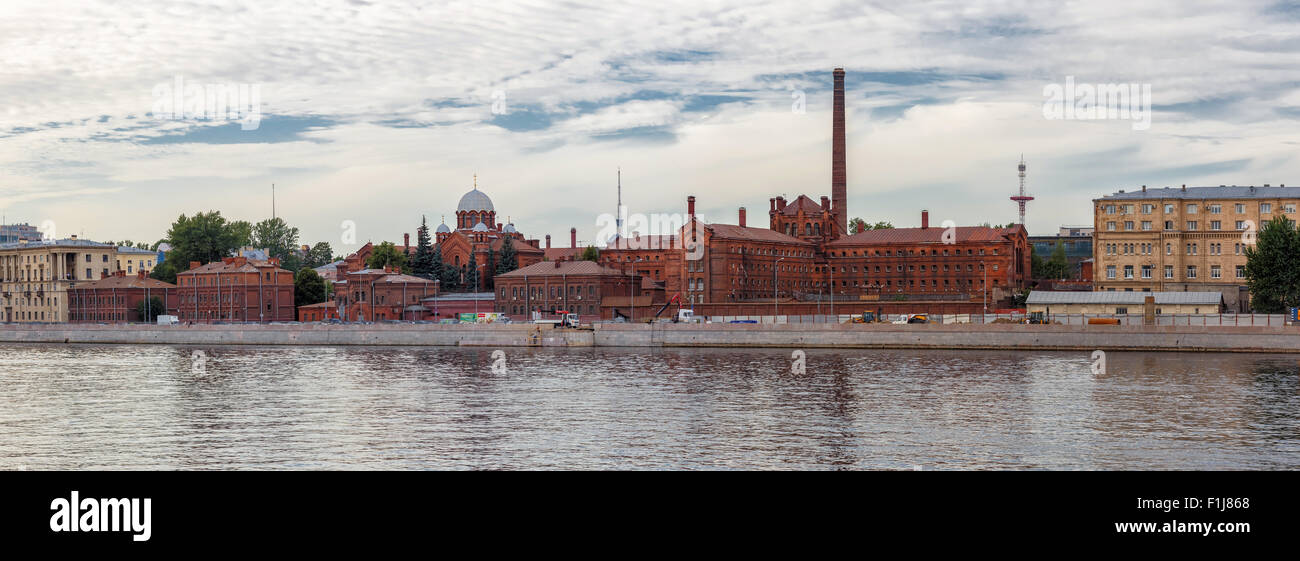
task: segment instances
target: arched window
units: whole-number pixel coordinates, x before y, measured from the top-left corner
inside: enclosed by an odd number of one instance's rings
[[[805,235],[807,235],[811,236],[812,234],[812,227],[811,223],[806,223],[805,226]]]
[[[814,236],[821,236],[820,224],[815,224],[814,227]]]

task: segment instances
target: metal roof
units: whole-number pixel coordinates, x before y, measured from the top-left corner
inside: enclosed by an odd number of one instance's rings
[[[25,243],[21,242],[16,242],[0,244],[0,249],[31,249],[43,247],[81,247],[110,248],[114,246],[89,240],[77,239],[69,239],[29,241]]]
[[[1300,198],[1300,187],[1260,186],[1234,186],[1187,187],[1186,189],[1169,187],[1119,192],[1101,197],[1098,201],[1158,199],[1248,199],[1283,198]]]
[[[1102,291],[1087,292],[1073,291],[1032,291],[1027,298],[1026,304],[1116,304],[1143,305],[1147,296],[1154,296],[1156,305],[1174,305],[1178,304],[1199,305],[1220,305],[1224,300],[1221,292],[1136,292]]]

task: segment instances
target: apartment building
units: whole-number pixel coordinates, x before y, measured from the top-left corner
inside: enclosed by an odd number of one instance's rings
[[[68,289],[83,283],[89,283],[114,274],[117,269],[117,248],[112,245],[71,237],[65,239],[29,241],[0,244],[0,322],[68,322]]]
[[[1246,262],[1245,248],[1253,242],[1253,232],[1274,217],[1281,216],[1295,222],[1300,204],[1300,187],[1270,186],[1221,186],[1215,187],[1142,188],[1131,192],[1120,191],[1094,200],[1094,285],[1096,290],[1139,292],[1164,291],[1188,292],[1213,291],[1222,293],[1228,310],[1243,312],[1250,310],[1244,270]]]

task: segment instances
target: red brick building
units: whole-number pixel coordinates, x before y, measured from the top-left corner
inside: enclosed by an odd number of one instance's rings
[[[293,273],[279,267],[279,259],[257,260],[240,257],[228,257],[221,261],[200,266],[199,262],[191,262],[189,270],[177,274],[178,315],[181,321],[202,322],[226,321],[235,322],[295,321]]]
[[[337,305],[333,300],[320,303],[298,307],[298,322],[316,322],[334,319],[339,319]]]
[[[602,302],[613,297],[618,298],[618,303],[626,307],[629,293],[641,308],[636,311],[639,315],[653,303],[656,291],[642,287],[642,278],[589,261],[554,261],[534,264],[497,277],[495,289],[495,311],[506,314],[516,321],[529,319],[532,311],[540,311],[546,314],[559,310],[578,313],[583,320],[611,319],[614,314],[630,314],[631,310],[626,308],[618,309],[612,300],[608,311],[602,313]]]
[[[148,299],[157,298],[163,303],[163,314],[175,314],[178,302],[177,286],[148,277],[143,270],[129,276],[120,270],[115,275],[102,278],[96,281],[75,286],[68,290],[69,322],[136,322],[153,321],[157,317],[145,318],[139,312],[141,303]]]
[[[369,269],[348,273],[345,280],[334,282],[334,301],[337,317],[345,321],[426,320],[431,316],[432,310],[425,308],[422,300],[437,296],[437,282],[401,273],[387,267],[383,269]]]

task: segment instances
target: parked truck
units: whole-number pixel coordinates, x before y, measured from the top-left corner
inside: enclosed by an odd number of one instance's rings
[[[562,310],[556,310],[552,312],[553,315],[544,316],[542,312],[532,312],[532,323],[540,325],[549,325],[553,327],[564,327],[575,328],[580,327],[581,324],[578,313],[573,313]]]

